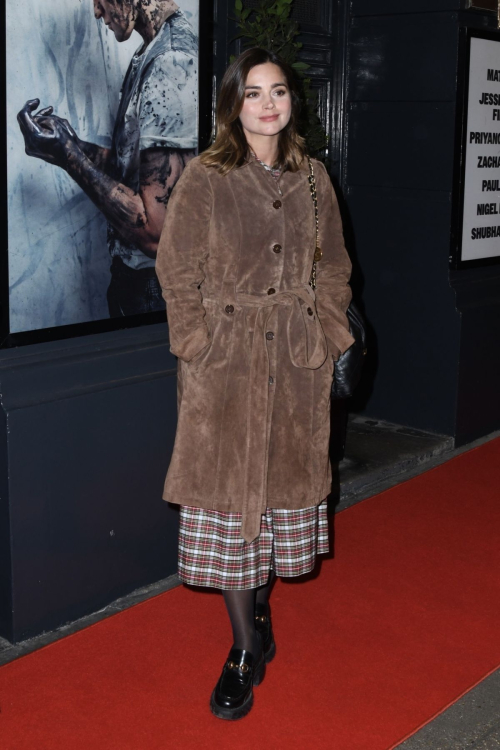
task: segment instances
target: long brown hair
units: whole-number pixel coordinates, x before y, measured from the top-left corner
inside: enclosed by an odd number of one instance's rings
[[[270,62],[279,67],[283,73],[291,98],[291,118],[279,135],[278,148],[278,164],[284,170],[297,171],[306,153],[304,139],[297,133],[301,107],[300,89],[293,69],[273,52],[258,48],[251,48],[242,53],[227,69],[221,83],[216,110],[216,123],[213,144],[201,154],[201,162],[207,166],[215,167],[223,176],[235,168],[243,165],[248,156],[249,148],[239,117],[243,106],[245,94],[245,85],[249,72],[253,67]]]

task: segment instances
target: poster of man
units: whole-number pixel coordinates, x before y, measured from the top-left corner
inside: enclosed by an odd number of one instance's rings
[[[7,75],[9,238],[9,293],[11,333],[126,316],[165,309],[155,271],[155,257],[169,196],[186,163],[195,155],[198,141],[198,32],[199,0],[52,0],[47,4],[32,0],[7,0]]]

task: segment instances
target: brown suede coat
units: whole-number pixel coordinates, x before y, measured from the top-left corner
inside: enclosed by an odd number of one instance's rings
[[[224,177],[195,158],[188,164],[171,195],[158,252],[156,269],[167,305],[171,352],[178,358],[178,422],[175,444],[165,484],[164,499],[176,504],[243,513],[242,536],[249,542],[259,534],[260,517],[267,507],[297,509],[318,505],[331,491],[331,468],[329,459],[330,397],[335,359],[353,343],[345,313],[352,295],[348,283],[351,267],[344,245],[338,204],[328,175],[322,163],[313,160],[317,187],[322,260],[318,263],[316,295],[309,285],[315,245],[314,210],[309,188],[307,160],[297,173],[285,172],[278,183],[254,158]]]

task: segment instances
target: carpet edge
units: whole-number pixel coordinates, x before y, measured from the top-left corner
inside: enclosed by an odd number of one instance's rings
[[[87,631],[98,626],[102,623],[110,619],[123,614],[142,605],[145,605],[151,601],[180,587],[176,586],[166,591],[162,591],[143,600],[130,605],[119,611],[113,612],[93,623],[86,625],[74,632],[60,637],[49,643],[34,649],[25,654],[21,654],[4,664],[0,666],[0,670],[5,670],[12,665],[19,663],[19,662],[57,645],[62,642],[78,636]],[[74,623],[68,623],[69,626]]]
[[[429,724],[466,695],[496,671],[500,669],[500,662],[476,681],[455,698],[407,734],[401,738],[394,744],[384,749],[385,750],[396,750],[404,742],[413,736],[419,731]]]
[[[374,493],[374,494],[364,498],[354,504],[340,510],[335,515],[339,516],[347,511],[352,510],[361,506],[365,503],[377,497],[393,491],[403,485],[432,472],[437,471],[447,464],[460,459],[466,455],[474,452],[498,440],[500,443],[500,437],[494,437],[489,440],[481,444],[467,450],[463,450],[459,453],[436,465],[423,470],[423,471],[415,476],[411,476],[401,480],[392,486]]]

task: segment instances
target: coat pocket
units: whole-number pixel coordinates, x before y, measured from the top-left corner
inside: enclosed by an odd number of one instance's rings
[[[220,310],[219,305],[207,300],[206,305],[206,322],[210,335],[210,343],[199,352],[188,364],[188,368],[191,373],[196,374],[203,372],[210,366],[213,369],[218,370],[228,362],[229,345],[232,336],[233,322],[233,315],[229,315],[225,312]]]
[[[212,347],[213,343],[213,339],[211,336],[211,339],[207,345],[202,349],[190,360],[186,363],[189,369],[197,371],[202,364],[204,360],[208,355]]]
[[[198,371],[209,354],[212,348],[214,341],[214,327],[212,317],[207,311],[205,320],[210,336],[210,340],[207,345],[200,350],[192,359],[187,362],[188,369],[192,371]]]

